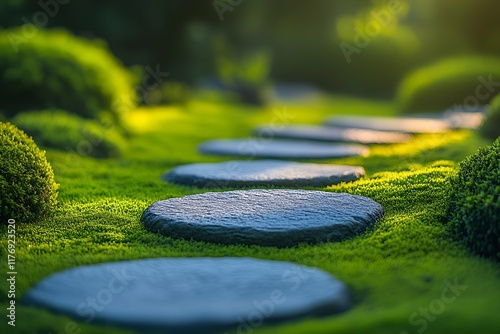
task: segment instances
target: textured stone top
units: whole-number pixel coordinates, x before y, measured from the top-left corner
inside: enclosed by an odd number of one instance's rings
[[[320,143],[312,141],[306,141],[290,140],[267,138],[250,138],[244,139],[214,140],[201,144],[199,148],[200,153],[225,156],[241,156],[257,158],[286,159],[323,159],[338,158],[352,156],[362,156],[367,155],[369,151],[367,147],[361,145],[347,144],[342,144]]]
[[[418,117],[411,118],[411,117],[400,118],[378,117],[356,116],[332,116],[325,121],[325,124],[329,126],[349,128],[354,128],[394,132],[415,133],[440,133],[448,131],[450,128],[450,124],[448,121],[439,119],[426,119]]]
[[[346,285],[321,270],[290,263],[243,258],[160,258],[108,263],[79,267],[54,274],[44,279],[24,295],[23,303],[41,307],[89,322],[120,326],[145,332],[179,333],[211,333],[225,330],[247,332],[268,322],[275,322],[307,316],[323,316],[345,311],[351,305]]]
[[[255,135],[260,136],[293,139],[312,140],[330,142],[347,142],[363,144],[382,144],[399,143],[408,141],[412,138],[409,134],[405,133],[390,132],[351,128],[339,128],[323,126],[294,125],[281,127],[271,126],[264,126],[258,127],[255,131]]]
[[[362,233],[372,226],[384,214],[381,205],[368,198],[349,194],[318,191],[278,189],[256,189],[221,192],[211,192],[159,201],[153,204],[145,210],[141,218],[147,230],[172,237],[224,244],[249,244],[284,247],[296,245],[302,242],[312,243],[343,240]]]
[[[343,182],[355,181],[365,175],[364,168],[357,166],[351,166],[324,164],[301,163],[275,160],[258,160],[254,161],[231,161],[219,163],[202,163],[179,166],[164,175],[163,179],[174,183],[202,187],[233,187],[256,186],[315,186],[322,187]]]

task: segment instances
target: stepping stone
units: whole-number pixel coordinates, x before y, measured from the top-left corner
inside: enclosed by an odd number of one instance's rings
[[[289,247],[304,242],[313,243],[344,240],[362,233],[372,226],[383,214],[382,206],[368,198],[349,194],[318,191],[275,189],[258,189],[221,192],[212,192],[158,201],[146,209],[141,218],[147,230],[175,238],[190,239],[221,244],[241,244],[284,247]]]
[[[356,180],[364,176],[365,172],[363,167],[338,165],[303,163],[272,160],[261,160],[257,161],[233,161],[218,163],[202,163],[179,166],[164,175],[162,180],[185,185],[203,187],[228,187],[263,186],[315,186],[322,187],[343,182],[348,182]]]
[[[411,138],[410,134],[402,133],[370,130],[350,128],[339,128],[320,126],[305,126],[296,125],[292,126],[284,126],[280,128],[276,128],[276,126],[263,126],[256,129],[255,134],[262,137],[268,137],[294,139],[322,141],[329,142],[347,142],[363,144],[381,144],[400,143],[409,141]]]
[[[449,111],[444,114],[445,119],[450,123],[451,128],[456,129],[477,129],[483,124],[485,113],[481,112],[467,112]]]
[[[256,158],[287,159],[328,159],[352,156],[368,156],[369,150],[366,146],[350,144],[340,144],[320,143],[312,141],[301,141],[266,138],[268,139],[258,138],[251,138],[247,139],[214,140],[206,142],[200,145],[199,149],[200,153],[207,154],[225,156],[242,156]]]
[[[442,133],[447,131],[450,129],[450,125],[448,121],[439,119],[425,119],[417,117],[409,118],[370,117],[360,116],[334,116],[329,118],[325,121],[325,125],[330,126],[346,128],[355,128],[381,131],[410,133],[414,134],[421,133]]]
[[[411,118],[428,119],[442,120],[447,121],[451,129],[475,129],[479,128],[482,124],[484,120],[486,114],[484,110],[487,110],[484,108],[473,108],[477,111],[465,111],[465,109],[449,109],[444,112],[440,113],[419,113],[401,117],[405,119]]]
[[[345,284],[321,270],[291,263],[245,258],[159,258],[99,264],[79,267],[50,275],[26,293],[23,300],[25,304],[41,307],[85,321],[118,326],[147,333],[154,331],[165,333],[209,333],[227,331],[249,332],[263,324],[314,316],[326,316],[345,311],[350,307],[349,293]]]

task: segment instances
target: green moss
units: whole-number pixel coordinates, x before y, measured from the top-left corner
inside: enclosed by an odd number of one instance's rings
[[[494,140],[500,136],[500,95],[497,95],[491,103],[490,109],[488,111],[486,117],[482,126],[480,129],[481,134],[487,138]]]
[[[439,112],[457,105],[467,107],[474,103],[487,104],[493,97],[490,86],[482,88],[481,95],[486,97],[477,96],[477,87],[496,78],[500,77],[500,58],[490,57],[476,57],[449,58],[416,70],[408,75],[400,85],[397,94],[397,99],[400,110],[405,113],[418,112]]]
[[[500,261],[500,140],[497,140],[493,145],[482,148],[475,154],[468,157],[460,164],[460,171],[453,181],[452,195],[448,212],[450,219],[449,224],[455,235],[459,239],[474,253]]]
[[[23,32],[24,27],[0,32],[0,92],[1,107],[0,112],[9,117],[20,111],[53,108],[63,109],[87,118],[96,118],[108,113],[117,120],[124,108],[132,109],[135,104],[135,96],[133,90],[133,77],[108,50],[103,41],[90,41],[76,37],[62,30],[37,30],[36,34],[28,36]]]
[[[394,115],[396,111],[391,104],[343,97],[302,104],[278,105],[262,108],[192,100],[183,106],[146,108],[134,111],[126,121],[133,133],[127,150],[121,158],[102,160],[49,149],[47,154],[60,184],[60,205],[54,217],[40,221],[36,224],[21,224],[18,228],[16,251],[18,255],[18,299],[39,280],[55,272],[80,265],[141,258],[209,256],[244,256],[293,262],[321,268],[347,283],[354,299],[353,308],[344,314],[332,317],[303,319],[279,325],[252,329],[253,333],[289,334],[294,333],[418,333],[421,328],[409,322],[409,317],[416,312],[421,321],[420,308],[427,308],[439,299],[447,281],[468,285],[467,289],[451,303],[446,303],[444,311],[427,323],[426,333],[500,333],[500,322],[497,311],[500,307],[500,269],[496,263],[470,255],[462,244],[454,241],[445,221],[452,178],[458,170],[458,162],[489,142],[470,131],[416,136],[410,143],[374,146],[369,156],[329,160],[320,163],[345,163],[365,166],[367,177],[357,182],[313,189],[358,194],[371,197],[383,205],[386,214],[372,229],[363,235],[344,242],[312,245],[305,244],[288,249],[234,245],[228,246],[183,240],[176,240],[146,231],[139,220],[144,209],[157,200],[221,189],[197,189],[161,182],[161,175],[170,168],[187,163],[229,160],[221,157],[202,156],[196,152],[197,145],[207,139],[249,136],[254,125],[276,122],[318,123],[335,110],[342,112],[349,110],[354,114]],[[17,333],[64,333],[69,319],[61,315],[19,304]],[[77,322],[83,333],[109,333],[111,328],[91,323]],[[0,271],[6,272],[6,238],[0,238]],[[6,285],[0,285],[0,308],[6,307]],[[10,332],[5,322],[0,322],[0,332]],[[0,233],[6,233],[6,226],[0,226]],[[115,329],[117,333],[126,333],[126,329]]]
[[[29,222],[38,221],[47,217],[53,210],[56,204],[57,192],[57,185],[54,180],[54,176],[52,168],[45,158],[45,152],[40,150],[31,138],[11,124],[0,122],[0,216],[2,224],[7,224],[8,219],[14,219],[20,222]]]
[[[60,110],[43,110],[45,111],[27,112],[18,114],[11,120],[14,124],[23,130],[34,139],[37,144],[43,147],[76,152],[81,155],[101,158],[112,157],[117,157],[121,155],[126,146],[125,140],[119,131],[112,124],[83,119],[75,115],[69,114]]]

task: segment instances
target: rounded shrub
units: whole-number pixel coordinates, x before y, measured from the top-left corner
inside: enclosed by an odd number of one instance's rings
[[[75,115],[59,110],[45,110],[43,111],[25,112],[17,114],[12,120],[13,123],[29,135],[32,136],[36,143],[43,147],[76,152],[81,155],[100,158],[115,157],[120,156],[126,147],[126,143],[121,133],[109,124],[101,123],[94,120],[86,120]]]
[[[486,117],[480,130],[481,134],[485,137],[494,140],[500,136],[500,95],[497,95],[493,100],[489,109],[486,115]]]
[[[31,222],[42,219],[48,216],[56,206],[57,190],[57,185],[54,180],[54,174],[51,166],[45,158],[45,152],[40,150],[32,139],[21,130],[9,123],[0,123],[0,212],[2,224],[7,224],[9,219],[14,219],[19,222]]]
[[[455,236],[465,244],[473,253],[500,261],[500,139],[495,141],[493,145],[482,148],[477,152],[460,163],[460,170],[457,176],[452,181],[452,191],[448,213],[450,226]]]
[[[96,118],[109,113],[118,121],[119,113],[125,108],[132,108],[136,101],[133,89],[134,77],[108,50],[102,41],[91,41],[76,37],[63,30],[39,30],[32,36],[26,36],[20,28],[0,32],[0,98],[2,102],[0,112],[9,117],[21,111],[54,108],[63,109],[86,118]]]
[[[406,113],[419,112],[439,112],[458,105],[467,108],[487,104],[494,96],[493,91],[499,89],[497,82],[500,82],[500,58],[490,57],[461,57],[446,59],[425,67],[418,69],[406,77],[400,85],[397,94],[397,100],[401,111]],[[478,87],[482,85],[483,87],[478,93]]]

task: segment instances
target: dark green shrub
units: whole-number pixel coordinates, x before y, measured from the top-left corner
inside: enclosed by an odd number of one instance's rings
[[[81,155],[103,158],[120,156],[126,145],[125,140],[118,130],[111,128],[108,129],[106,125],[93,120],[86,120],[74,115],[58,110],[44,110],[46,111],[18,113],[11,121],[33,138],[37,144],[43,147],[76,152]]]
[[[133,90],[133,76],[111,54],[103,42],[90,41],[75,37],[62,30],[54,30],[46,31],[39,29],[35,35],[29,38],[24,35],[21,28],[0,32],[0,97],[2,104],[0,112],[9,117],[20,111],[53,108],[63,109],[86,118],[96,118],[109,112],[117,120],[120,110],[126,106],[130,108],[135,105],[135,96]]]
[[[494,140],[500,136],[500,95],[497,95],[491,103],[491,106],[486,115],[486,117],[480,130],[481,134],[485,137]]]
[[[56,206],[57,190],[58,185],[54,182],[54,174],[51,166],[45,158],[45,152],[40,150],[32,139],[21,130],[9,123],[0,123],[0,212],[2,224],[7,224],[9,218],[21,222],[33,222],[47,217]]]
[[[500,140],[496,140],[493,145],[482,148],[477,152],[460,163],[461,168],[457,176],[452,182],[452,191],[448,215],[450,219],[450,226],[454,234],[474,253],[493,259],[500,260]]]
[[[437,63],[419,69],[407,76],[400,85],[397,95],[397,100],[401,111],[406,113],[417,112],[439,112],[457,105],[461,105],[465,107],[472,106],[476,104],[487,104],[500,90],[496,83],[500,81],[500,58],[488,57],[464,57],[446,59]],[[477,88],[492,80],[494,84],[487,84],[478,93]]]

